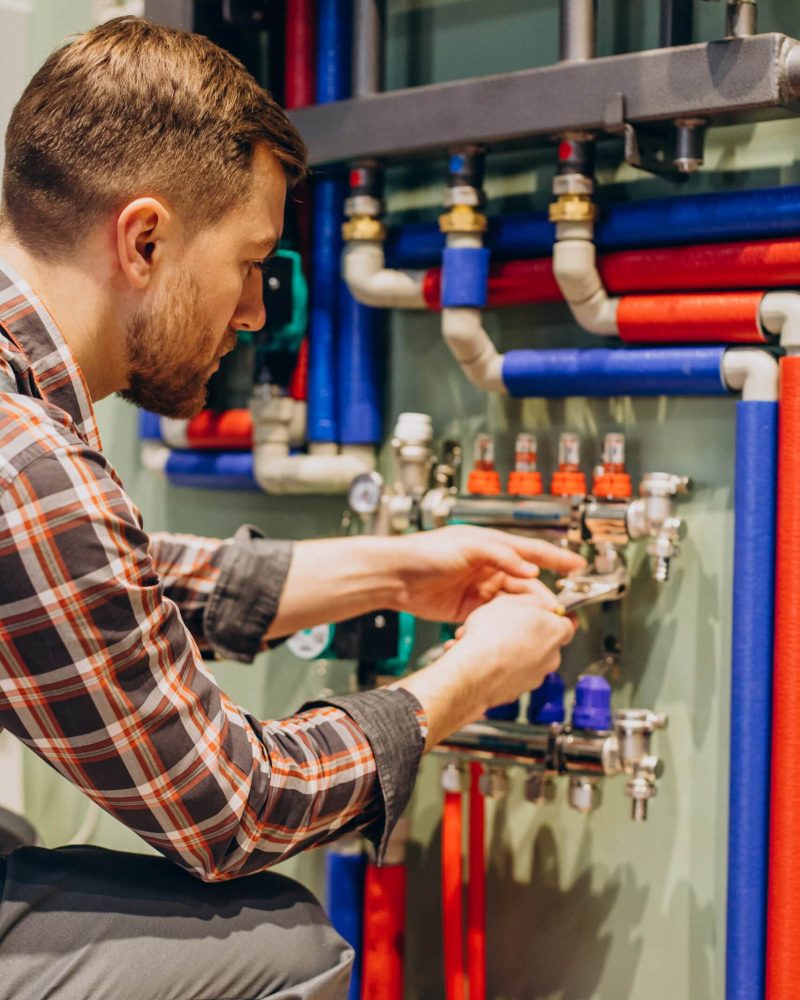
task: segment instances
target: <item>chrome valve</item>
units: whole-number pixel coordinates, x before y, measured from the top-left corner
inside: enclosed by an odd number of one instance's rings
[[[625,792],[632,800],[632,819],[637,822],[646,820],[649,800],[657,794],[656,780],[663,774],[663,762],[651,752],[652,737],[655,732],[666,728],[668,720],[666,715],[649,710],[625,709],[615,713],[614,722],[619,748],[620,763],[627,777]]]
[[[688,478],[665,473],[649,473],[644,476],[639,488],[640,498],[629,505],[627,516],[628,533],[632,540],[648,538],[647,552],[650,557],[654,579],[660,583],[668,580],[671,560],[679,553],[679,542],[685,538],[685,522],[675,514],[675,502],[680,495],[687,495],[691,490],[691,482]]]

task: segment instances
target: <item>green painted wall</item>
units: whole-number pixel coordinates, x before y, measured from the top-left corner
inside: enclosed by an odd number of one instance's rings
[[[522,798],[522,773],[513,773],[510,797],[490,806],[489,995],[494,1000],[720,1000],[724,993],[725,893],[734,405],[726,400],[516,402],[485,398],[466,383],[441,343],[435,316],[393,316],[385,335],[387,427],[401,410],[430,411],[439,437],[459,435],[468,447],[478,429],[497,432],[500,463],[507,469],[513,436],[520,427],[538,431],[547,468],[560,429],[581,431],[588,450],[607,430],[622,428],[628,433],[631,471],[666,470],[693,476],[697,492],[683,508],[690,532],[668,586],[652,584],[639,551],[632,555],[635,586],[624,610],[624,663],[615,691],[616,704],[658,708],[670,715],[670,727],[657,741],[667,766],[647,825],[632,825],[620,779],[606,783],[603,808],[586,819],[566,808],[563,785],[555,802],[534,808]],[[498,5],[469,0],[389,0],[388,78],[391,86],[426,83],[552,62],[556,49],[556,0],[506,0]],[[151,528],[169,528],[225,535],[247,520],[277,535],[303,537],[337,532],[342,502],[323,498],[293,499],[176,490],[150,478],[138,465],[134,410],[114,400],[99,406],[105,444]],[[443,994],[438,932],[439,763],[426,759],[411,811],[413,833],[408,915],[409,998],[438,1000]],[[681,189],[694,191],[799,182],[800,134],[795,122],[717,130],[709,136],[708,170]],[[321,690],[347,687],[346,670],[304,665],[280,650],[250,667],[220,664],[219,681],[250,710],[263,716],[281,715]],[[78,794],[30,757],[26,765],[27,806],[52,846],[71,837],[85,817],[86,806]],[[489,211],[544,205],[548,202],[553,155],[544,150],[489,164]],[[564,307],[554,306],[487,314],[487,326],[500,347],[591,343],[574,328]],[[656,3],[601,2],[600,50],[603,54],[655,45]],[[437,214],[444,162],[392,170],[389,204],[394,218],[422,218]],[[618,167],[619,147],[604,143],[599,172],[603,201],[676,193],[672,185]],[[37,0],[34,27],[34,62],[63,34],[88,18],[88,3]],[[761,27],[800,35],[800,12],[792,0],[765,0]],[[597,618],[569,651],[564,670],[569,683],[596,656]],[[137,850],[141,842],[104,816],[92,836],[95,842]],[[724,14],[723,3],[697,3],[700,37],[718,36]],[[321,856],[309,853],[286,868],[320,889]]]

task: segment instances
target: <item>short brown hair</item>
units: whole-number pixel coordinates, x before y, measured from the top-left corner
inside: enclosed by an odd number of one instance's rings
[[[263,142],[280,161],[290,187],[305,175],[305,148],[299,134],[270,94],[262,88],[237,59],[202,36],[178,31],[132,16],[109,21],[77,37],[51,55],[30,82],[12,114],[6,135],[2,214],[25,248],[48,260],[59,259],[76,246],[85,230],[132,197],[150,194],[162,196],[200,226],[215,222],[247,193],[251,179],[250,169],[255,146]]]

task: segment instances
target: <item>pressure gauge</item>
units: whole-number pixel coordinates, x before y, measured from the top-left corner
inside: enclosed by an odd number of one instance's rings
[[[360,474],[352,481],[348,493],[348,500],[351,510],[360,515],[370,515],[376,513],[380,506],[384,483],[381,476],[375,472]]]
[[[323,657],[331,645],[334,631],[334,626],[327,624],[323,624],[294,633],[287,641],[287,648],[299,659],[309,661]]]

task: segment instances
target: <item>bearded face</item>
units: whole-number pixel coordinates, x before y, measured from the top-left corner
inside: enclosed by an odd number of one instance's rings
[[[135,313],[126,332],[126,348],[129,377],[128,387],[120,393],[123,398],[137,406],[166,417],[188,418],[199,412],[205,403],[207,383],[218,366],[220,358],[235,345],[235,335],[228,330],[222,338],[203,317],[199,284],[188,271],[181,271],[175,282],[151,304]]]

